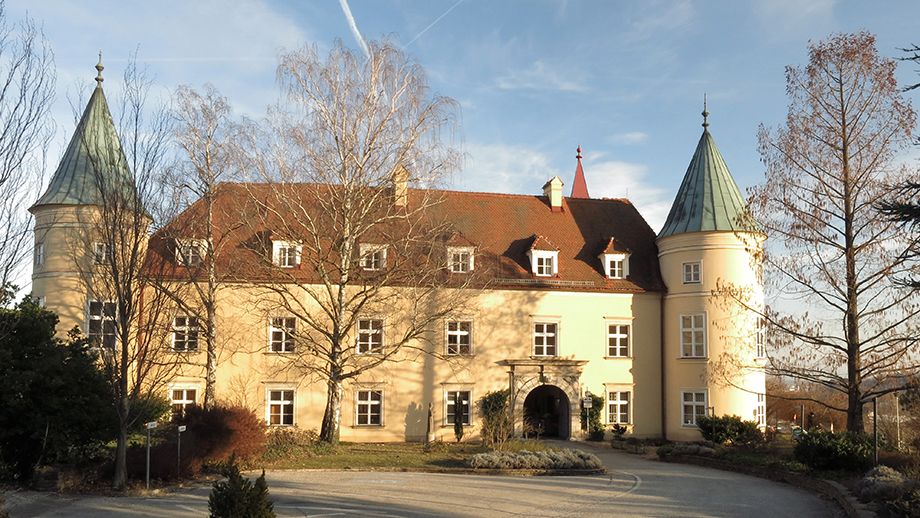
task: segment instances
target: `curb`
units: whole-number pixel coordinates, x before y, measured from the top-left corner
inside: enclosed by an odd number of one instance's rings
[[[864,504],[856,499],[846,488],[837,482],[811,477],[797,473],[779,471],[761,467],[740,465],[717,459],[693,456],[667,456],[660,459],[665,462],[689,464],[750,475],[778,482],[786,483],[821,495],[836,502],[849,518],[876,518],[877,515]]]

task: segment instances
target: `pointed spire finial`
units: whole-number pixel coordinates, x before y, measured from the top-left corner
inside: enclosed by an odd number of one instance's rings
[[[583,158],[581,154],[582,150],[579,143],[577,149],[577,153],[576,157],[579,161],[580,160]]]
[[[102,64],[102,53],[100,49],[99,56],[99,61],[95,67],[97,71],[97,75],[95,79],[97,82],[97,87],[101,87],[102,83],[105,80],[102,76],[102,72],[104,68]]]
[[[702,113],[703,117],[704,117],[704,121],[702,125],[704,128],[708,128],[709,124],[708,122],[708,118],[709,112],[707,108],[707,100],[705,92],[704,94],[704,109]]]

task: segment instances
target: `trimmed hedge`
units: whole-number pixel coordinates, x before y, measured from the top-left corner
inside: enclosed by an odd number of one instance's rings
[[[872,442],[869,436],[847,431],[838,433],[816,430],[804,435],[794,447],[793,455],[796,460],[814,469],[825,470],[861,471],[867,467],[872,451]]]
[[[585,452],[568,449],[555,451],[521,452],[515,453],[494,451],[475,455],[468,460],[469,466],[476,469],[601,469],[603,464],[595,455]]]

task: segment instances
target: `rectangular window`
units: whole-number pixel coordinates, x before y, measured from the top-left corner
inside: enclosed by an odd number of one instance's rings
[[[697,357],[701,358],[706,356],[705,318],[705,314],[695,314],[691,315],[681,315],[681,357]]]
[[[765,345],[765,335],[766,325],[765,319],[761,317],[757,317],[756,321],[755,340],[755,358],[766,358]]]
[[[553,257],[547,256],[537,256],[536,259],[536,275],[541,276],[550,276],[554,274],[553,263]]]
[[[362,319],[358,321],[358,329],[357,352],[360,354],[381,354],[383,351],[383,320],[379,319]]]
[[[384,269],[386,266],[386,247],[381,245],[361,244],[360,249],[361,259],[360,263],[362,269],[370,271],[375,271]]]
[[[707,407],[707,391],[682,391],[682,421],[684,426],[695,426],[697,417],[706,415]]]
[[[452,273],[467,273],[473,270],[473,257],[471,249],[450,248],[448,251],[449,268]]]
[[[294,390],[269,390],[268,421],[270,426],[294,426]]]
[[[533,342],[533,356],[557,356],[558,334],[557,336],[558,326],[556,323],[534,323]]]
[[[170,391],[170,397],[172,405],[172,413],[174,417],[182,417],[188,407],[196,405],[196,389],[174,389]]]
[[[630,325],[618,324],[607,324],[607,357],[630,357],[630,352],[629,346],[630,344]]]
[[[451,426],[455,424],[458,417],[460,418],[463,425],[471,425],[470,406],[470,391],[446,391],[446,409],[445,413],[446,421],[446,425]],[[459,407],[457,406],[458,398],[460,403]]]
[[[621,258],[613,258],[608,261],[608,277],[616,279],[625,278],[625,270],[624,266],[625,260]]]
[[[198,334],[199,330],[197,318],[183,315],[176,316],[173,322],[173,348],[177,351],[197,351],[198,347]]]
[[[766,426],[766,415],[765,411],[766,403],[766,398],[765,394],[757,394],[757,405],[755,409],[755,421],[758,426]]]
[[[683,263],[683,284],[700,283],[701,281],[701,270],[699,261],[692,263]]]
[[[447,355],[471,355],[471,334],[472,322],[468,321],[449,321],[447,324]]]
[[[382,390],[359,390],[357,393],[356,410],[356,425],[369,425],[378,426],[382,425],[382,404],[383,394]]]
[[[94,347],[100,347],[111,350],[114,350],[116,343],[116,324],[117,306],[115,302],[107,302],[90,300],[88,310],[87,336]]]
[[[299,254],[297,246],[279,246],[277,250],[277,259],[276,264],[281,267],[286,268],[292,268],[296,266]]]
[[[281,353],[292,353],[295,349],[295,340],[294,336],[295,330],[295,318],[291,317],[278,317],[270,319],[269,331],[270,351]]]
[[[42,266],[44,262],[43,243],[39,243],[35,245],[34,252],[34,266],[39,267],[37,266]]]
[[[180,264],[187,267],[192,267],[200,265],[204,254],[204,248],[200,242],[196,241],[181,241],[178,247],[178,256],[177,258]]]
[[[102,265],[111,264],[112,257],[111,254],[111,248],[105,243],[98,242],[93,244],[93,264],[97,266]]]
[[[628,424],[630,421],[630,392],[626,391],[608,391],[607,400],[607,410],[608,424]]]

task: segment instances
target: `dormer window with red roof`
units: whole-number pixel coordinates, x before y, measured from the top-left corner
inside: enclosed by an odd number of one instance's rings
[[[473,247],[448,247],[447,252],[449,271],[452,273],[468,273],[473,270],[474,264]]]
[[[300,263],[301,251],[301,247],[294,243],[283,241],[273,241],[273,263],[277,266],[284,268],[294,268]]]
[[[630,251],[620,243],[616,242],[614,238],[611,238],[603,252],[598,256],[603,265],[605,276],[609,279],[625,279],[629,274],[629,259]]]
[[[361,268],[368,271],[375,271],[384,269],[386,266],[386,245],[366,244],[360,244]]]
[[[543,236],[535,236],[532,244],[527,253],[531,263],[531,271],[537,276],[553,276],[558,274],[558,249]]]

